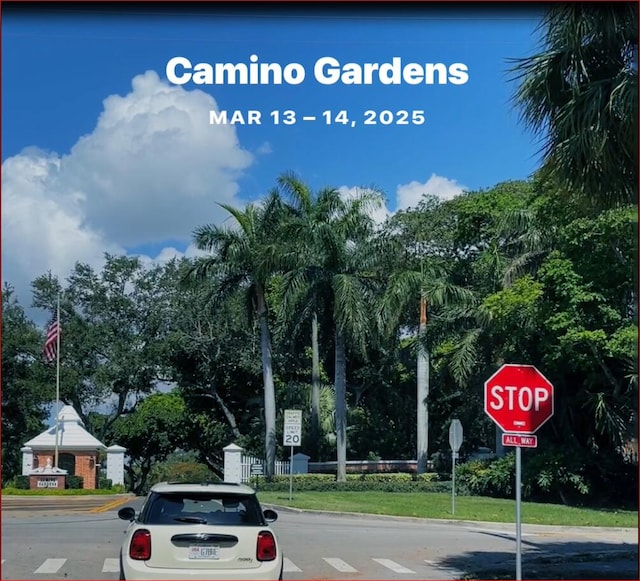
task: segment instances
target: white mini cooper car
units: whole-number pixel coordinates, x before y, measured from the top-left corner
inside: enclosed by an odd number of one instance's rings
[[[120,553],[120,579],[133,580],[260,580],[282,580],[283,557],[275,535],[268,524],[277,520],[277,513],[269,508],[263,511],[253,489],[247,486],[228,483],[211,484],[162,483],[152,487],[139,514],[131,506],[119,509],[118,516],[130,522]]]

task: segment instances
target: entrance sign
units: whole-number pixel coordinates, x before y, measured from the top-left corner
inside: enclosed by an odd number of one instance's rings
[[[534,365],[505,364],[484,383],[484,412],[502,429],[502,445],[515,447],[515,458],[516,535],[516,581],[522,581],[521,520],[521,447],[537,447],[537,437],[533,434],[554,415],[554,386]]]

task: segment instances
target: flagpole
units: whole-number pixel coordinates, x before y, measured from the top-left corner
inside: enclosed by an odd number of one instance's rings
[[[57,303],[57,336],[56,340],[57,344],[56,353],[56,404],[55,408],[56,412],[55,443],[55,452],[54,467],[58,469],[59,443],[59,408],[60,386],[60,337],[61,333],[60,324],[60,295],[58,292]]]

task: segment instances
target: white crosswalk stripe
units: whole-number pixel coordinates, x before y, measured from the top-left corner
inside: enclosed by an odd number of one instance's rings
[[[119,565],[119,558],[106,558],[103,565],[102,570],[103,573],[110,572],[118,572],[118,574],[120,570]]]
[[[64,558],[47,558],[34,572],[34,574],[53,574],[58,573],[63,566],[67,563],[68,559]],[[335,557],[322,557],[323,561],[338,572],[343,574],[352,573],[359,573],[360,571],[342,559]],[[378,558],[374,558],[371,560],[395,573],[404,574],[416,574],[416,572],[390,559]],[[120,567],[118,558],[105,558],[102,564],[101,573],[119,573]],[[301,573],[304,571],[290,559],[284,556],[283,561],[283,571],[286,573]],[[443,572],[454,576],[460,574],[460,572],[448,567],[444,567],[433,561],[424,560],[425,563]],[[2,565],[6,565],[7,559],[2,559]],[[67,567],[71,567],[72,561]]]
[[[372,560],[383,566],[397,573],[415,574],[415,571],[407,568],[389,559],[383,559],[375,558]]]
[[[323,556],[323,560],[331,566],[340,572],[345,573],[358,573],[357,569],[354,568],[344,561],[338,558],[324,558]]]
[[[286,572],[302,572],[302,570],[295,565],[292,561],[285,557],[283,559],[283,571]]]
[[[67,560],[66,558],[51,558],[46,560],[33,572],[36,574],[49,574],[56,573],[64,565]]]

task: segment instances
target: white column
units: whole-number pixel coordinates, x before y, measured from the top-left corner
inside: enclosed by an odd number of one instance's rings
[[[124,485],[124,453],[126,452],[126,448],[116,445],[111,445],[107,450],[107,466],[106,477],[111,480],[112,485]]]
[[[224,453],[224,482],[227,482],[242,483],[242,450],[244,449],[232,443],[223,449]]]
[[[33,451],[30,447],[26,446],[21,448],[22,456],[22,475],[29,475],[33,468]]]

